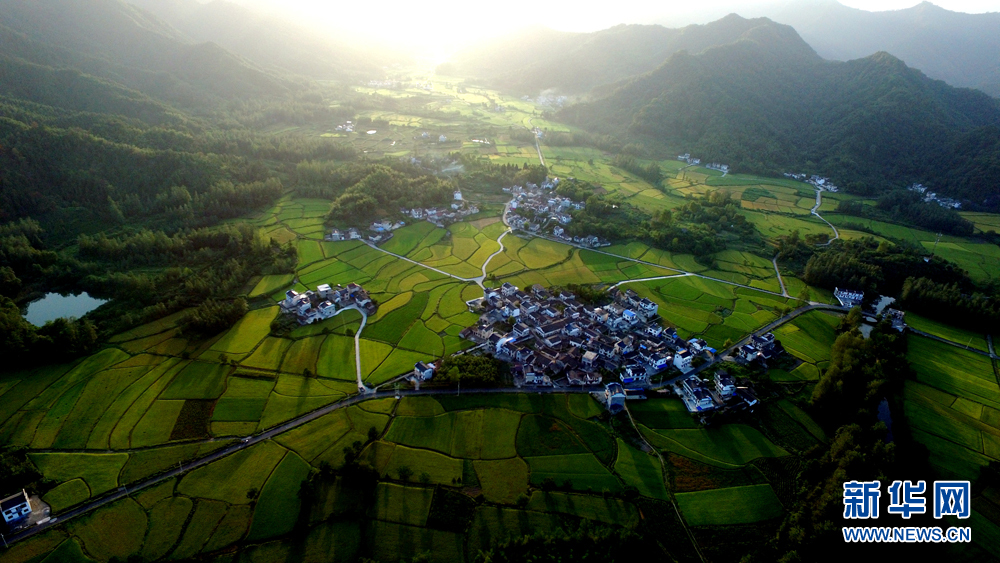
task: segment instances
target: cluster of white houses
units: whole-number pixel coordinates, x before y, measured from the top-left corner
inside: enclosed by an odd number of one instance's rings
[[[316,291],[309,290],[304,293],[299,293],[293,290],[286,291],[285,298],[279,304],[283,313],[294,315],[300,324],[304,325],[330,318],[336,315],[339,310],[353,306],[362,310],[370,316],[376,312],[377,306],[371,299],[367,291],[355,283],[351,283],[344,287],[340,285],[333,287],[327,284],[319,285]]]
[[[583,209],[585,204],[566,197],[562,197],[545,192],[558,185],[559,179],[555,178],[544,182],[541,187],[528,182],[527,187],[517,185],[503,189],[513,195],[509,205],[509,211],[506,217],[508,225],[512,228],[530,233],[548,232],[551,224],[551,234],[560,239],[583,246],[594,248],[612,245],[609,241],[596,236],[569,236],[564,227],[572,222],[570,211]]]
[[[857,290],[835,288],[834,295],[843,307],[850,308],[861,305],[864,299],[864,292]]]
[[[802,173],[786,173],[782,174],[787,178],[805,182],[823,190],[831,192],[838,192],[839,188],[828,178],[815,175],[810,175]]]
[[[676,156],[678,160],[686,163],[689,165],[697,165],[701,163],[701,159],[692,157],[690,153],[686,153],[684,154]]]
[[[708,382],[695,375],[687,376],[674,388],[690,413],[700,413],[722,408],[751,408],[759,402],[750,384],[746,383],[739,385],[724,369],[715,373],[712,383]],[[644,390],[640,388],[630,388],[617,382],[610,382],[605,387],[605,404],[612,415],[623,409],[627,400],[646,399]]]
[[[934,192],[930,191],[927,187],[920,183],[916,183],[906,188],[910,191],[921,194],[923,197],[923,201],[929,203],[937,203],[939,206],[948,208],[957,209],[961,209],[961,202],[953,198],[941,197]]]
[[[454,199],[450,206],[450,210],[446,208],[401,208],[400,213],[407,218],[411,218],[415,220],[426,220],[438,227],[442,228],[449,224],[479,212],[479,208],[464,201],[461,191],[454,191]],[[380,244],[392,238],[392,232],[406,225],[406,221],[402,220],[392,221],[386,220],[374,222],[370,225],[367,232],[363,232],[357,228],[335,229],[325,236],[325,241],[366,240],[375,244]]]
[[[690,342],[681,339],[673,328],[665,329],[658,323],[658,305],[630,290],[617,290],[612,294],[614,302],[602,307],[592,307],[579,303],[573,294],[562,292],[556,295],[536,284],[528,293],[509,283],[504,283],[500,288],[485,288],[483,298],[469,301],[470,310],[483,312],[477,325],[464,330],[460,336],[481,344],[498,358],[512,362],[515,383],[519,385],[552,385],[554,380],[565,377],[569,385],[593,385],[602,382],[601,370],[621,371],[620,379],[625,386],[647,384],[650,375],[672,367],[685,373],[691,371],[694,357],[704,352],[715,352],[698,339]]]

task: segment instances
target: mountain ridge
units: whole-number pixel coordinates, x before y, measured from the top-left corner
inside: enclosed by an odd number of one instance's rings
[[[790,27],[771,23],[727,45],[709,48],[698,54],[678,52],[654,71],[616,83],[589,101],[563,109],[557,116],[595,132],[636,140],[660,150],[698,153],[702,158],[730,163],[737,170],[775,175],[790,168],[835,177],[858,193],[874,194],[890,186],[901,186],[911,182],[934,183],[940,190],[980,204],[996,205],[1000,200],[1000,161],[982,139],[982,131],[1000,124],[1000,102],[976,90],[953,87],[906,66],[904,62],[884,51],[849,62],[823,61]],[[947,175],[952,162],[966,157],[982,164],[977,179]],[[978,139],[978,147],[964,156],[958,147],[963,139]]]

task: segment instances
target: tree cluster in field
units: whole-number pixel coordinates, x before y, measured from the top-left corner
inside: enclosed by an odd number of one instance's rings
[[[248,312],[248,306],[246,301],[243,297],[230,300],[207,299],[187,314],[181,322],[184,332],[197,336],[209,336],[217,334],[230,327],[242,318]]]
[[[438,368],[435,381],[444,385],[453,386],[464,384],[470,388],[481,387],[494,387],[501,386],[509,380],[509,365],[505,362],[486,356],[480,356],[468,354],[444,358]]]
[[[573,222],[566,226],[567,233],[574,236],[595,235],[612,240],[640,240],[658,248],[703,257],[725,249],[732,243],[756,251],[761,246],[761,238],[755,228],[739,211],[739,205],[733,202],[729,193],[724,190],[717,190],[695,199],[673,211],[664,209],[651,216],[642,212],[617,195],[594,194],[587,197],[585,209],[572,212]],[[574,191],[581,191],[578,186]]]
[[[612,160],[612,165],[627,171],[645,180],[654,186],[658,186],[664,177],[662,170],[658,164],[654,161],[644,165],[639,162],[632,156],[624,154],[617,154]]]
[[[862,201],[852,200],[843,200],[838,204],[837,212],[867,218],[901,222],[937,232],[962,236],[973,235],[974,225],[953,209],[942,207],[936,203],[924,202],[920,194],[904,190],[894,190],[879,198],[875,206],[865,205]]]
[[[866,340],[857,329],[861,319],[860,310],[854,310],[841,326],[842,332],[833,345],[831,361],[813,391],[809,413],[827,429],[832,438],[829,445],[815,448],[805,454],[795,481],[795,496],[775,538],[753,560],[812,561],[844,556],[848,548],[839,531],[844,522],[843,484],[849,480],[868,481],[880,479],[884,485],[894,479],[918,480],[930,477],[926,449],[915,443],[909,435],[902,406],[902,386],[910,371],[906,356],[906,336],[893,330],[886,320],[878,324]],[[893,419],[892,431],[893,441],[889,444],[886,424],[879,418],[879,404],[886,399]],[[930,525],[930,514],[908,521],[907,525]]]
[[[953,323],[960,319],[962,326],[983,332],[994,331],[1000,322],[1000,296],[995,292],[991,295],[980,292],[969,293],[962,290],[958,284],[938,283],[930,279],[909,277],[905,281],[900,295],[899,304],[907,310],[932,318],[946,322]]]
[[[415,207],[431,207],[441,205],[451,201],[456,185],[449,181],[415,170],[403,171],[380,164],[370,166],[364,177],[344,190],[333,202],[329,217],[331,221],[347,222],[353,224],[363,224],[383,215],[388,210]]]
[[[818,251],[809,258],[804,269],[804,280],[811,285],[829,288],[839,287],[879,293],[890,296],[899,295],[907,278],[927,278],[942,284],[957,284],[965,290],[970,290],[974,287],[966,273],[952,263],[935,256],[926,261],[921,250],[906,244],[895,244],[866,237],[862,239],[834,241],[830,246]]]
[[[14,301],[7,297],[0,295],[0,354],[7,358],[4,369],[55,362],[68,359],[94,352],[98,341],[97,327],[88,319],[57,319],[37,328],[22,317],[20,309]]]
[[[511,563],[527,561],[548,562],[554,563],[563,561],[608,563],[634,561],[636,557],[652,560],[662,560],[665,554],[651,534],[644,534],[625,528],[587,522],[583,520],[579,527],[568,532],[561,528],[551,531],[539,531],[532,535],[503,540],[480,552],[473,561],[477,563]]]
[[[469,189],[473,191],[492,191],[514,185],[524,186],[528,183],[543,184],[549,172],[545,166],[530,163],[526,161],[520,166],[511,163],[497,164],[488,158],[468,153],[456,153],[448,155],[463,167],[463,173],[455,179],[462,189]]]

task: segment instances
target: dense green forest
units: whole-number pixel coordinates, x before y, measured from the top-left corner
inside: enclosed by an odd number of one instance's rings
[[[597,133],[615,135],[624,141],[639,140],[662,157],[687,151],[707,161],[727,162],[737,171],[774,175],[789,171],[826,175],[855,194],[875,195],[919,181],[939,193],[964,199],[968,206],[994,209],[1000,206],[1000,166],[997,128],[1000,123],[1000,101],[974,90],[954,88],[928,78],[885,52],[845,63],[824,61],[790,28],[765,20],[730,44],[712,48],[696,55],[680,51],[654,71],[592,93],[593,101],[567,107],[557,115]]]

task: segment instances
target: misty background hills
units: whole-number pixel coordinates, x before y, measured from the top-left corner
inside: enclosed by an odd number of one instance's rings
[[[862,58],[884,50],[931,77],[956,86],[977,88],[994,96],[1000,96],[1000,13],[971,14],[949,11],[927,2],[902,10],[873,12],[847,7],[834,0],[796,0],[791,2],[741,7],[738,11],[740,18],[724,17],[707,24],[674,28],[657,25],[623,25],[590,33],[565,33],[538,27],[457,53],[441,71],[479,78],[486,84],[527,93],[553,87],[569,94],[580,93],[598,85],[654,69],[672,53],[684,49],[696,53],[708,47],[733,42],[749,29],[746,20],[764,18],[791,26],[822,58],[843,61]]]
[[[558,117],[596,133],[638,142],[661,154],[665,148],[696,154],[704,160],[726,162],[741,171],[771,175],[800,170],[836,177],[855,193],[874,195],[891,186],[899,187],[914,182],[931,182],[940,189],[983,205],[995,205],[1000,195],[1000,101],[972,89],[956,88],[928,77],[885,52],[847,62],[825,61],[790,27],[765,20],[747,20],[759,23],[731,43],[709,48],[695,55],[681,50],[653,71],[595,91],[590,102],[574,104],[559,112]]]
[[[865,57],[880,51],[888,52],[932,78],[944,80],[952,85],[977,88],[994,96],[1000,96],[1000,13],[970,14],[950,11],[927,2],[902,10],[871,12],[845,6],[834,0],[798,0],[793,2],[762,7],[749,7],[740,14],[750,17],[765,16],[777,22],[791,25],[822,58],[845,61]]]

